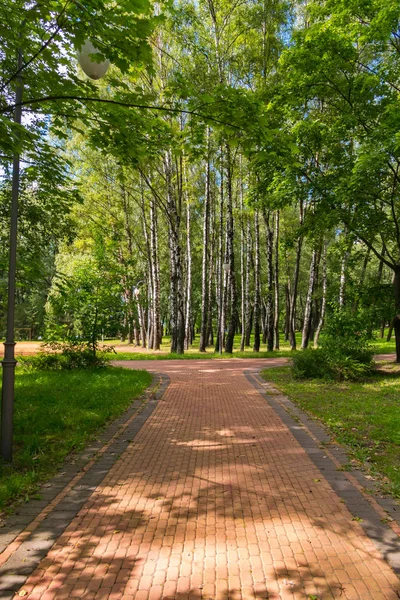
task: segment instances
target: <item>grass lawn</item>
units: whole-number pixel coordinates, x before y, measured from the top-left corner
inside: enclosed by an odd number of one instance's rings
[[[338,442],[346,445],[349,449],[352,457],[370,467],[372,474],[383,476],[382,484],[386,492],[400,499],[400,372],[396,370],[375,373],[371,378],[363,382],[351,383],[329,383],[318,380],[299,381],[292,378],[290,367],[265,370],[262,375],[266,380],[274,382],[289,398],[308,413],[322,421],[328,428]]]
[[[144,371],[133,371],[108,367],[103,369],[67,371],[35,371],[29,372],[17,369],[16,382],[14,452],[14,459],[12,465],[0,463],[0,512],[17,500],[34,494],[38,484],[51,476],[69,453],[82,449],[104,424],[120,415],[131,403],[133,399],[142,393],[151,383],[151,375]]]
[[[159,360],[182,359],[210,359],[243,358],[260,358],[283,357],[290,357],[292,354],[289,343],[284,341],[284,337],[281,333],[280,342],[280,350],[273,352],[268,352],[265,344],[261,344],[260,348],[260,352],[253,352],[253,336],[251,336],[251,344],[244,352],[240,352],[241,335],[236,335],[234,341],[234,350],[232,354],[224,353],[220,354],[214,352],[214,347],[208,347],[206,353],[202,353],[198,352],[199,337],[197,337],[194,344],[186,351],[184,355],[173,354],[169,352],[170,348],[170,336],[164,336],[159,352],[152,351],[135,353],[118,349],[117,354],[110,354],[110,358],[121,360]],[[374,342],[374,346],[377,354],[390,353],[395,353],[395,345],[394,336],[390,342],[386,342],[386,337],[383,339],[377,337]],[[297,332],[296,335],[297,348],[300,349],[301,343],[301,332]],[[125,345],[118,340],[115,340],[106,342],[110,344],[114,343],[120,347]]]
[[[253,336],[251,336],[251,344],[244,352],[240,352],[241,336],[237,334],[234,339],[234,344],[233,353],[214,353],[214,347],[209,347],[205,353],[200,353],[198,349],[199,343],[199,337],[198,335],[193,345],[182,355],[174,354],[170,353],[170,336],[164,336],[159,352],[150,351],[137,353],[129,352],[124,352],[119,349],[117,355],[113,354],[109,357],[120,360],[158,360],[181,359],[211,359],[244,358],[268,358],[282,356],[290,356],[291,352],[289,344],[284,341],[283,334],[281,337],[281,347],[279,351],[269,352],[267,350],[266,344],[261,344],[260,348],[260,352],[253,352]],[[301,333],[296,334],[297,343],[300,345],[301,341]],[[122,345],[119,341],[115,340],[115,344]]]
[[[108,356],[113,360],[171,360],[212,359],[246,358],[265,358],[288,357],[292,356],[290,350],[284,351],[269,352],[265,351],[255,352],[250,351],[242,352],[237,351],[233,353],[223,353],[221,354],[209,351],[202,353],[189,350],[189,351],[184,354],[164,353],[166,354],[148,352],[146,353],[123,352],[119,351],[115,354],[109,354]]]

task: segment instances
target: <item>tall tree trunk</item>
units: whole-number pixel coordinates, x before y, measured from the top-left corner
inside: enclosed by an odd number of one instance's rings
[[[186,322],[185,331],[185,347],[187,350],[192,342],[192,337],[191,322],[192,318],[191,311],[192,279],[192,266],[191,243],[191,210],[189,201],[187,197],[186,206],[186,270],[187,274],[186,287],[186,313],[185,324]],[[187,186],[187,180],[186,182],[186,188]]]
[[[180,243],[180,213],[179,198],[175,198],[175,195],[172,183],[172,164],[170,151],[166,151],[164,158],[164,169],[167,188],[167,207],[169,231],[168,242],[169,240],[170,266],[170,302],[171,324],[171,353],[184,354],[184,346],[185,330],[183,301],[182,278],[181,250]]]
[[[232,178],[233,165],[231,158],[231,153],[229,145],[226,145],[227,177],[227,243],[229,271],[230,310],[230,317],[226,339],[225,350],[228,353],[232,353],[235,333],[238,319],[237,306],[237,298],[235,272],[234,247],[234,230],[233,207]]]
[[[273,304],[274,294],[273,285],[274,287],[273,262],[273,231],[270,225],[270,213],[264,210],[263,214],[266,231],[267,269],[267,286],[266,309],[266,319],[267,347],[268,351],[273,351],[274,343],[274,308]]]
[[[377,284],[378,286],[381,282],[383,274],[383,269],[384,265],[383,260],[380,260],[379,263],[377,275]],[[383,339],[385,335],[386,320],[383,320],[381,325],[380,332],[380,337]],[[388,341],[390,341],[391,336],[393,327],[389,322],[389,330]],[[384,244],[381,253],[382,257],[384,257],[386,252],[386,248]]]
[[[274,333],[275,339],[274,346],[274,350],[278,350],[280,346],[280,342],[279,337],[280,337],[279,324],[279,314],[280,310],[279,303],[279,224],[280,214],[278,209],[275,215],[275,258],[274,281],[274,288],[275,296],[274,301],[275,305],[274,316]]]
[[[132,286],[132,282],[130,277],[131,273],[124,259],[122,249],[120,251],[120,261],[124,266],[125,275],[124,279],[125,293],[127,308],[126,314],[127,320],[128,344],[132,344],[135,338],[134,307],[134,303]],[[124,217],[124,223],[125,235],[128,251],[129,260],[133,260],[133,244],[132,233],[130,223],[130,209],[128,196],[125,183],[124,171],[121,167],[120,171],[121,187]]]
[[[261,310],[260,275],[260,260],[259,227],[259,216],[258,209],[255,209],[254,214],[254,224],[255,246],[255,280],[254,303],[254,340],[253,351],[258,352],[260,348],[260,314]]]
[[[210,159],[208,155],[206,167],[206,183],[203,214],[203,246],[202,269],[202,284],[201,307],[201,323],[199,349],[200,352],[205,352],[207,344],[208,311],[209,305],[209,255],[210,251],[209,247],[210,213]],[[208,145],[209,143],[209,129],[208,131]]]
[[[246,241],[246,267],[245,290],[245,345],[247,348],[250,344],[250,340],[252,327],[252,308],[250,298],[250,287],[251,265],[251,250],[252,246],[251,241],[251,229],[250,218],[247,222]]]
[[[214,227],[215,227],[214,212],[214,204],[212,195],[210,195],[210,215],[209,246],[209,251],[208,262],[209,266],[208,283],[208,307],[207,312],[208,318],[207,322],[206,345],[211,347],[214,343],[213,326],[213,313],[214,301],[213,292],[214,270],[214,260],[213,262],[215,240]]]
[[[143,180],[141,180],[141,203],[142,221],[143,233],[145,241],[147,265],[147,273],[146,277],[148,297],[149,315],[153,313],[153,303],[152,274],[153,270],[152,259],[152,254],[150,244],[148,228],[148,222],[145,206],[145,202]],[[152,350],[153,346],[153,339],[151,326],[151,319],[149,319],[146,326],[145,316],[145,312],[142,304],[140,304],[141,308],[140,313],[140,317],[142,322],[141,327],[141,332],[145,331],[147,339],[147,347]],[[143,348],[146,344],[142,335]]]
[[[370,252],[371,252],[370,248],[367,248],[367,251],[365,255],[361,271],[358,289],[362,291],[364,285],[367,269],[368,264],[370,257]],[[353,306],[353,313],[356,313],[358,309],[360,300],[360,297],[361,296],[357,295],[354,301]]]
[[[313,296],[315,284],[316,276],[317,255],[317,251],[314,247],[312,254],[310,269],[309,282],[307,295],[304,314],[304,318],[302,336],[302,340],[301,347],[303,350],[307,348],[309,342],[311,322],[312,306]]]
[[[242,162],[241,160],[240,191],[240,201],[241,223],[241,242],[240,246],[241,270],[241,338],[240,351],[243,352],[245,347],[246,311],[245,308],[245,274],[244,270],[245,248],[244,215],[243,194],[243,179]]]
[[[285,284],[285,321],[284,336],[284,340],[285,342],[289,341],[290,329],[290,322],[291,302],[291,298],[289,280],[287,280]]]
[[[152,322],[152,348],[159,351],[161,342],[160,335],[160,283],[159,276],[158,253],[158,235],[157,231],[158,227],[157,218],[157,207],[154,198],[151,198],[150,203],[150,240],[151,256],[152,278],[152,312],[151,316]]]
[[[345,304],[346,277],[347,265],[350,254],[350,246],[348,246],[345,251],[342,258],[341,265],[340,283],[339,292],[339,308],[343,308]],[[347,235],[347,229],[344,234]]]
[[[142,347],[144,348],[146,347],[147,339],[146,324],[144,312],[143,307],[140,301],[140,293],[138,293],[136,297],[137,301],[138,311],[139,324],[140,330],[140,334],[142,342]]]
[[[298,286],[300,271],[300,265],[302,248],[303,238],[302,234],[300,233],[297,243],[296,252],[296,258],[291,299],[289,326],[289,340],[292,350],[296,350],[296,310],[297,302]],[[304,212],[303,207],[303,201],[300,200],[299,212],[300,222],[300,226],[303,225]]]
[[[218,245],[218,271],[217,275],[218,287],[218,321],[215,351],[222,353],[223,348],[224,328],[224,272],[223,268],[224,258],[223,240],[224,222],[224,171],[223,166],[224,160],[222,146],[220,150],[221,155],[220,160],[220,187],[219,218]]]
[[[265,344],[267,343],[268,326],[267,325],[267,309],[265,299],[263,298],[261,309],[261,318],[262,338],[262,343]]]
[[[323,253],[322,260],[323,258],[322,273],[322,299],[320,315],[318,325],[314,337],[314,348],[317,348],[320,335],[324,322],[326,310],[327,294],[327,250],[328,244],[325,240],[323,248]]]

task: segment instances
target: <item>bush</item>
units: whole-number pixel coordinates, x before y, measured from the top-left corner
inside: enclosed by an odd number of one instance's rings
[[[293,360],[292,373],[296,379],[304,379],[325,378],[329,376],[325,353],[319,349],[309,349],[304,351],[296,352],[293,356]]]
[[[298,352],[294,354],[292,370],[293,376],[297,379],[322,379],[343,381],[348,380],[356,381],[370,374],[373,367],[372,357],[365,355],[361,361],[359,357],[353,356],[350,352],[346,354],[342,348],[341,350],[324,348],[322,349],[311,349]]]
[[[348,380],[358,380],[370,374],[373,368],[373,357],[374,349],[371,342],[372,336],[368,324],[365,323],[360,315],[355,315],[343,309],[334,309],[327,322],[321,346],[318,350],[308,350],[295,354],[293,358],[293,376],[298,379],[313,378],[334,379],[339,381]]]
[[[22,357],[19,358],[22,366],[28,369],[45,370],[68,370],[81,368],[97,368],[106,366],[109,361],[108,353],[114,352],[114,348],[107,346],[100,347],[97,344],[93,350],[93,346],[83,342],[73,342],[50,342],[42,345],[42,350],[36,356]]]
[[[348,310],[336,308],[329,314],[324,331],[324,335],[321,341],[321,346],[329,351],[339,352],[345,354],[350,354],[352,357],[361,362],[369,362],[373,354],[373,348],[372,344],[373,336],[370,325],[361,314],[353,314],[353,312]]]
[[[334,379],[340,381],[347,380],[356,381],[365,377],[372,372],[373,366],[372,356],[366,354],[362,355],[352,355],[351,351],[347,354],[342,351],[338,351],[330,352],[326,350],[324,352],[326,357],[327,369]]]

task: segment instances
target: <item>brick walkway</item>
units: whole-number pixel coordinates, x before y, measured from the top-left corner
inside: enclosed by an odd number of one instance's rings
[[[266,361],[208,361],[132,362],[129,366],[167,372],[170,384],[155,410],[131,443],[19,592],[30,600],[60,600],[69,598],[131,600],[155,600],[160,598],[225,600],[262,598],[277,599],[399,599],[398,579],[348,510],[286,426],[244,375],[243,369],[258,370]]]

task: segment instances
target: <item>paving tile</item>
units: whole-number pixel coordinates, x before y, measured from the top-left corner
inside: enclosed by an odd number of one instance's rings
[[[352,520],[352,514],[342,501],[339,492],[353,489],[341,472],[335,489],[331,479],[337,475],[320,457],[305,428],[291,429],[280,411],[265,401],[264,388],[244,375],[244,368],[257,372],[263,362],[254,361],[172,361],[156,367],[168,373],[170,383],[154,411],[118,459],[109,461],[106,455],[100,469],[105,472],[75,516],[66,513],[69,523],[23,586],[28,591],[27,600],[73,597],[80,593],[82,598],[139,600],[151,598],[202,599],[306,598],[309,593],[321,598],[384,598],[398,600],[399,581],[395,573],[381,556],[360,524]],[[14,592],[20,589],[18,579],[10,581]],[[131,366],[154,368],[142,362]],[[53,521],[62,520],[57,510]],[[277,403],[281,395],[273,395]]]

